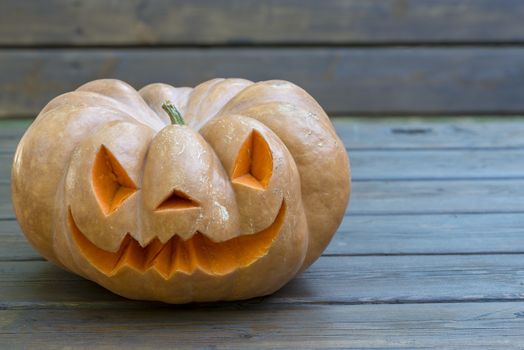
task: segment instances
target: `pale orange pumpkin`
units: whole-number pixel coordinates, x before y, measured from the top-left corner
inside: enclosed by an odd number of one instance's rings
[[[286,81],[253,82],[241,79],[212,79],[193,88],[176,88],[163,84],[151,84],[138,91],[122,81],[105,79],[89,82],[76,90],[57,97],[47,104],[18,144],[12,170],[12,197],[17,218],[28,239],[45,258],[128,298],[181,303],[195,301],[236,300],[265,295],[274,292],[320,256],[342,220],[350,194],[350,172],[347,154],[328,117],[315,100],[302,89]],[[183,125],[178,110],[187,125]]]

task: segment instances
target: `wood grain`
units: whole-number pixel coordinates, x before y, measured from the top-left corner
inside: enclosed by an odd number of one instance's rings
[[[240,302],[178,306],[127,300],[111,293],[96,284],[64,271],[42,260],[26,241],[13,217],[9,196],[8,165],[15,145],[25,126],[10,121],[12,128],[0,128],[0,180],[0,341],[5,348],[113,348],[117,347],[134,348],[299,348],[463,349],[488,348],[520,349],[524,343],[524,302],[522,268],[524,215],[523,140],[524,122],[523,118],[481,119],[393,119],[365,120],[355,118],[334,122],[352,157],[355,182],[349,211],[328,250],[313,266],[272,296]]]
[[[53,349],[65,347],[82,348],[124,348],[128,349],[155,348],[186,348],[239,349],[254,348],[289,349],[322,348],[345,349],[472,349],[487,348],[520,349],[524,341],[522,322],[524,302],[511,303],[479,303],[461,304],[451,303],[404,305],[285,305],[270,308],[264,303],[238,307],[234,304],[227,304],[220,307],[152,307],[148,309],[110,310],[104,309],[8,310],[0,311],[0,336],[6,348],[26,348]]]
[[[401,215],[379,216],[350,216],[345,218],[334,238],[324,253],[328,255],[360,255],[413,254],[473,254],[496,253],[524,253],[524,247],[522,241],[524,214],[451,214],[449,215]]]
[[[476,117],[388,117],[384,118],[342,117],[335,117],[331,119],[336,128],[337,132],[349,151],[358,150],[493,150],[503,150],[524,149],[524,117],[499,117],[494,118]],[[25,129],[29,126],[31,119],[9,119],[0,121],[0,154],[13,154],[17,144]]]
[[[524,300],[522,292],[522,255],[502,254],[484,255],[449,255],[444,257],[439,255],[326,257],[322,257],[311,267],[273,295],[264,299],[266,303],[278,304],[287,303],[343,303],[347,304],[378,303],[402,303],[502,301]],[[0,262],[0,308],[21,307],[25,305],[30,308],[42,304],[51,303],[65,305],[72,303],[94,304],[99,307],[112,308],[133,307],[133,302],[117,296],[94,283],[42,261],[18,261],[14,262]]]
[[[24,1],[3,1],[0,5],[0,45],[20,46],[33,45],[189,45],[326,44],[333,45],[407,43],[524,42],[524,25],[521,19],[524,15],[524,5],[518,0],[447,0],[394,0],[390,1],[372,0],[324,0],[321,4],[314,0],[256,1],[199,0],[190,2],[161,0],[147,2],[136,0],[74,2],[62,0],[49,0],[44,3],[37,0]]]
[[[407,151],[387,151],[383,150],[375,151],[362,151],[356,150],[350,151],[353,181],[388,180],[409,180],[440,179],[444,180],[455,179],[478,179],[487,178],[491,179],[520,178],[524,179],[524,149],[520,150],[483,150],[417,151],[413,150]],[[13,154],[0,154],[0,180],[8,180],[10,177]]]
[[[11,208],[9,182],[10,165],[16,144],[31,119],[0,121],[0,342],[2,348],[217,348],[234,349],[259,348],[492,349],[522,349],[524,342],[523,245],[524,215],[524,14],[524,2],[517,0],[337,0],[313,1],[200,0],[189,2],[164,0],[0,1],[0,118],[34,117],[51,98],[94,78],[111,77],[123,79],[138,87],[156,81],[189,86],[216,76],[240,76],[255,80],[279,78],[296,82],[313,95],[331,115],[374,116],[411,115],[425,118],[384,119],[356,118],[334,119],[335,125],[351,156],[354,182],[350,208],[330,246],[312,267],[272,296],[239,302],[177,306],[126,300],[92,283],[43,261],[22,235]],[[460,115],[498,115],[490,118],[466,118]],[[428,115],[450,115],[454,118],[435,118]]]
[[[480,180],[476,181],[466,180],[457,180],[443,181],[439,180],[427,181],[409,181],[384,181],[356,182],[353,187],[352,198],[348,212],[352,215],[377,215],[443,213],[457,214],[462,213],[489,213],[522,212],[524,200],[524,180],[508,180],[502,181]]]
[[[524,112],[524,48],[514,47],[481,48],[467,47],[440,48],[419,47],[415,48],[289,48],[270,49],[266,48],[162,49],[0,49],[0,117],[15,116],[34,116],[54,96],[73,89],[90,80],[101,78],[119,78],[127,81],[137,88],[152,82],[164,82],[180,86],[191,86],[215,77],[241,77],[257,81],[277,78],[295,82],[314,96],[327,111],[333,114],[428,114],[487,113],[518,114]]]
[[[524,178],[524,150],[458,150],[436,151],[432,150],[386,151],[362,151],[354,150],[350,152],[352,169],[352,174],[355,181],[384,180],[418,180],[429,179],[433,180],[466,179],[493,179]]]
[[[524,149],[524,117],[499,117],[438,117],[366,118],[358,118],[336,117],[332,119],[338,133],[349,151],[360,149],[365,150],[439,150],[462,149],[466,150],[477,149],[481,150],[490,149]]]
[[[444,181],[440,180],[422,181],[404,180],[396,181],[377,181],[355,182],[352,187],[351,201],[346,215],[389,215],[410,214],[414,215],[429,214],[490,213],[524,213],[524,180],[503,180],[502,181],[494,180],[454,180]],[[13,219],[14,215],[10,199],[10,184],[0,182],[0,220]]]
[[[358,216],[346,217],[324,254],[332,256],[347,255],[372,255],[473,254],[506,253],[511,254],[524,253],[524,247],[522,243],[522,224],[524,220],[524,214],[459,214],[455,215],[400,215],[378,216]],[[21,231],[16,220],[0,221],[0,261],[42,260],[41,256],[32,248]]]

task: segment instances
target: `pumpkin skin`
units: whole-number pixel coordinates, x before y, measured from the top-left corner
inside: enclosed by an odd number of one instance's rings
[[[255,83],[241,79],[212,79],[193,88],[178,88],[158,83],[149,85],[138,91],[120,80],[104,79],[90,82],[49,102],[28,129],[18,145],[12,168],[12,199],[17,219],[28,240],[45,258],[66,269],[93,281],[116,293],[129,298],[177,303],[245,299],[273,293],[316,260],[328,244],[343,218],[350,194],[350,172],[348,156],[329,119],[318,103],[302,89],[290,82],[273,80]],[[168,99],[178,108],[187,125],[172,125],[162,105]]]

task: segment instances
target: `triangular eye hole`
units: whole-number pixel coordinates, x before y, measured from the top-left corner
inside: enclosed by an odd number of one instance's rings
[[[157,206],[156,211],[169,210],[176,210],[185,209],[198,208],[199,204],[188,196],[182,192],[177,190],[173,190],[169,196],[165,199]]]
[[[120,207],[124,201],[130,197],[133,193],[137,191],[137,187],[131,179],[123,167],[113,154],[102,144],[96,156],[92,172],[93,185],[98,202],[102,210],[106,216],[110,215]]]
[[[273,165],[272,152],[267,142],[258,131],[253,130],[240,148],[239,154],[236,159],[232,175],[232,182],[262,190],[267,188],[272,175]]]

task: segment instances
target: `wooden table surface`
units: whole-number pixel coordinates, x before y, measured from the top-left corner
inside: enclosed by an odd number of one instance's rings
[[[272,296],[241,302],[177,306],[130,301],[114,295],[93,283],[64,271],[43,260],[25,240],[14,217],[10,201],[10,169],[14,149],[29,121],[0,121],[0,348],[115,348],[172,348],[177,347],[230,348],[372,348],[377,349],[524,348],[524,117],[500,117],[456,118],[390,119],[337,118],[334,122],[349,151],[353,174],[353,191],[348,212],[337,234],[323,256],[308,270]]]

